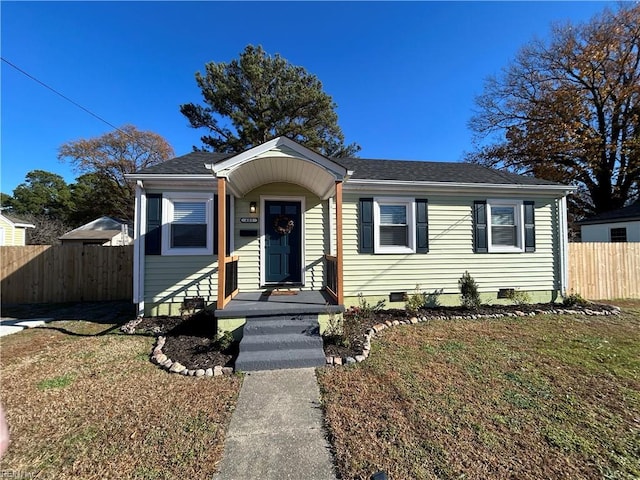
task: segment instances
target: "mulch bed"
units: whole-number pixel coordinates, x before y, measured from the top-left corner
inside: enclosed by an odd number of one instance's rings
[[[225,350],[221,352],[215,338],[217,323],[212,312],[202,311],[185,318],[172,316],[145,317],[135,326],[135,333],[167,337],[162,351],[168,357],[176,360],[189,369],[203,369],[212,368],[217,365],[233,367],[239,351],[239,343],[235,342]],[[346,345],[339,342],[337,337],[324,337],[324,347],[325,355],[345,358],[360,355],[364,349],[366,332],[375,325],[396,320],[402,321],[410,319],[413,315],[402,309],[388,309],[375,312],[369,316],[361,316],[357,319],[353,310],[349,310],[344,314],[346,322],[352,325]],[[615,307],[599,304],[576,305],[568,307],[558,304],[549,303],[543,304],[508,305],[484,305],[474,309],[458,307],[430,307],[420,310],[417,316],[429,318],[443,318],[468,317],[472,315],[485,316],[499,314],[505,315],[519,313],[527,315],[562,308],[569,308],[573,311],[582,312],[592,309],[614,311]]]
[[[162,349],[164,354],[169,358],[177,360],[183,365],[190,369],[205,369],[217,366],[233,366],[238,353],[238,342],[234,342],[230,347],[221,352],[215,338],[217,323],[212,312],[202,311],[186,318],[166,316],[152,317],[145,317],[136,327],[136,333],[166,336],[165,344]]]
[[[526,315],[559,309],[568,309],[578,312],[583,312],[591,310],[603,310],[614,311],[617,307],[601,304],[591,304],[567,306],[555,303],[544,303],[542,304],[503,305],[482,305],[478,308],[472,309],[461,307],[447,307],[443,306],[433,307],[426,307],[420,310],[417,316],[429,318],[443,318],[468,317],[472,315],[485,316],[500,314],[504,315],[522,313]],[[355,320],[353,310],[347,310],[344,315],[346,321],[354,326],[348,334],[348,345],[337,345],[338,337],[324,337],[324,343],[325,355],[346,358],[361,354],[365,343],[365,333],[375,325],[396,320],[403,321],[415,316],[403,309],[386,309],[374,313],[370,316],[360,318]]]

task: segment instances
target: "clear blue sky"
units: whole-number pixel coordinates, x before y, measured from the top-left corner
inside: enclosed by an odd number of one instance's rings
[[[262,45],[269,54],[277,54],[317,75],[338,106],[339,123],[348,141],[362,145],[361,157],[458,161],[473,147],[467,124],[487,76],[499,73],[523,45],[536,37],[547,38],[552,22],[585,22],[612,2],[257,2],[13,2],[1,1],[1,56],[115,125],[133,124],[142,129],[157,132],[169,141],[178,155],[190,152],[205,132],[191,129],[179,110],[179,104],[201,100],[193,75],[209,61],[231,61],[249,44]],[[61,174],[70,184],[77,175],[68,165],[57,161],[57,148],[66,141],[98,136],[113,129],[1,62],[1,191],[10,194],[30,170],[41,169]]]

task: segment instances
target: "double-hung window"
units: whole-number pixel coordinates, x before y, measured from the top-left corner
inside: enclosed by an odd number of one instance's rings
[[[165,194],[163,198],[163,216],[162,255],[213,255],[213,194],[205,193],[174,192]]]
[[[488,241],[489,252],[520,252],[524,251],[524,243],[523,206],[522,201],[510,200],[487,200]]]
[[[374,198],[375,246],[375,253],[415,253],[415,205],[413,199],[399,198],[379,198]]]

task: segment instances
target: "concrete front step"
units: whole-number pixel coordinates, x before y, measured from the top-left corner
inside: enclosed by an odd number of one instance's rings
[[[240,350],[235,367],[237,371],[267,370],[314,367],[324,365],[326,360],[324,355],[322,338],[319,334],[319,328],[317,315],[289,315],[253,317],[248,318],[243,330],[243,336],[240,346]]]
[[[318,330],[318,323],[316,319],[312,321],[296,318],[266,317],[261,319],[251,318],[247,319],[244,329],[244,335],[251,334],[290,333],[307,334]]]
[[[293,350],[322,348],[323,343],[322,338],[318,335],[309,335],[297,333],[270,333],[272,334],[245,335],[242,340],[240,347],[241,351],[260,351],[283,350]]]
[[[248,352],[241,352],[236,362],[235,371],[252,371],[269,370],[316,367],[323,366],[327,362],[322,349],[297,349],[295,350],[250,351]]]

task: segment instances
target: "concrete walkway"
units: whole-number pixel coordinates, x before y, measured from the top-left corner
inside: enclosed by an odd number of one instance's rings
[[[262,371],[246,373],[238,402],[227,433],[223,458],[219,466],[219,473],[214,476],[214,480],[243,480],[247,479],[278,480],[292,479],[319,480],[335,480],[332,458],[322,424],[319,391],[313,367],[301,369]]]
[[[3,336],[18,332],[26,328],[32,328],[43,325],[53,320],[53,318],[43,318],[23,319],[19,319],[2,317],[0,320],[0,337]]]

